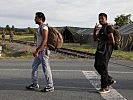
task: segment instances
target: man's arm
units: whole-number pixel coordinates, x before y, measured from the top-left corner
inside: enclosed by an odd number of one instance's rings
[[[115,42],[114,37],[113,33],[114,33],[113,27],[109,25],[107,28],[107,33],[109,34],[107,34],[109,41],[108,42],[109,44],[113,44],[114,46]]]
[[[110,33],[108,34],[109,44],[113,44],[114,46],[115,42],[113,33]]]

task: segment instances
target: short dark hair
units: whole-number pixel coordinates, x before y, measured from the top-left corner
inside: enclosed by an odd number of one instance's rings
[[[36,16],[43,19],[42,20],[44,23],[45,19],[45,15],[41,12],[36,12]]]
[[[104,16],[107,20],[107,14],[103,13],[100,13],[99,16]]]

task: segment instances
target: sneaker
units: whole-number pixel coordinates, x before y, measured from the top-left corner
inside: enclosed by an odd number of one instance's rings
[[[28,86],[26,86],[26,89],[30,90],[34,90],[39,89],[39,85],[37,84],[32,84]]]
[[[116,83],[116,82],[117,81],[113,80],[107,84],[109,85],[107,86],[110,86]]]
[[[97,91],[102,94],[107,93],[108,93],[110,92],[109,88],[102,88],[99,90]]]
[[[54,91],[54,87],[47,86],[49,87],[45,87],[42,91],[41,89],[41,92],[53,92]]]

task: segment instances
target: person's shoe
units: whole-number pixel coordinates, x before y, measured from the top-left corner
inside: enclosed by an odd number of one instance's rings
[[[104,94],[105,93],[109,93],[110,91],[110,89],[108,88],[100,88],[102,89],[98,90],[99,93]]]
[[[49,87],[45,87],[45,88],[40,91],[42,92],[53,92],[54,91],[54,87],[47,86]]]
[[[32,84],[28,86],[26,86],[26,89],[31,90],[35,90],[39,89],[39,85],[37,84]]]
[[[107,86],[110,86],[116,83],[116,82],[117,81],[113,80],[107,84],[109,85]]]

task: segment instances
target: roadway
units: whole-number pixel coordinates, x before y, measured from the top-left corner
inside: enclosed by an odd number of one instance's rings
[[[109,64],[109,72],[117,82],[117,83],[112,86],[114,87],[111,87],[111,92],[105,95],[101,95],[97,92],[97,88],[98,90],[100,85],[99,81],[100,77],[99,76],[93,67],[94,59],[51,59],[50,62],[51,67],[53,75],[55,90],[54,92],[48,93],[44,93],[37,91],[30,91],[25,89],[25,86],[30,84],[31,78],[31,65],[33,60],[32,58],[26,59],[19,59],[11,58],[9,59],[0,59],[0,100],[105,100],[133,100],[133,61],[129,61],[112,59],[111,60]],[[42,70],[41,65],[39,68],[39,80],[40,88],[43,89],[45,85],[45,79]]]

